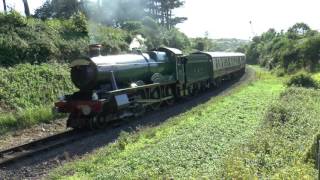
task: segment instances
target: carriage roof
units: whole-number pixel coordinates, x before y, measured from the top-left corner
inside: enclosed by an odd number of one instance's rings
[[[206,52],[198,51],[200,52],[191,53],[194,54],[204,54],[211,57],[211,58],[224,57],[244,57],[245,55],[246,54],[235,52]]]

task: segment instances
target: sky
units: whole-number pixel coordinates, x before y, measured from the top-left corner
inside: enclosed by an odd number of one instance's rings
[[[22,0],[6,0],[7,6],[11,7],[18,11],[22,13],[24,13],[24,9],[23,2]],[[35,9],[41,6],[45,1],[46,0],[28,0],[29,4],[29,6],[31,13],[33,13]],[[3,4],[1,0],[0,5],[0,10],[3,11]]]
[[[319,9],[320,5],[320,0],[186,0],[185,6],[182,8],[177,10],[176,13],[179,16],[187,16],[189,20],[182,24],[178,25],[181,31],[191,37],[204,36],[205,32],[208,31],[210,38],[236,38],[249,40],[255,35],[259,35],[271,28],[275,28],[277,31],[286,30],[297,22],[305,22],[313,29],[320,30],[320,13]],[[252,25],[249,24],[251,20]]]
[[[190,37],[203,37],[207,31],[210,38],[235,38],[249,40],[255,35],[259,35],[271,28],[275,28],[277,31],[286,30],[291,26],[298,22],[305,22],[313,29],[320,30],[320,13],[319,9],[320,5],[320,0],[185,0],[185,6],[176,10],[175,13],[178,16],[183,16],[188,18],[187,22],[177,25],[179,29]],[[15,6],[13,7],[23,13],[23,5],[22,0],[7,0],[8,5]],[[41,6],[44,0],[28,0],[30,5],[31,12],[38,7]],[[2,3],[0,3],[0,10],[4,9]]]

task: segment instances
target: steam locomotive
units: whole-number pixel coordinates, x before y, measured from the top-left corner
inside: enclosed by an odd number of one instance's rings
[[[139,116],[143,115],[146,110],[153,110],[157,109],[162,105],[171,105],[177,98],[196,94],[202,90],[215,86],[219,86],[224,79],[229,79],[236,76],[241,76],[245,71],[245,55],[241,53],[211,52],[197,52],[184,56],[180,50],[172,48],[164,47],[155,49],[146,53],[141,53],[120,55],[100,56],[100,45],[93,45],[91,48],[91,53],[90,57],[81,58],[71,63],[71,78],[73,83],[80,90],[72,94],[64,96],[59,102],[55,103],[55,108],[57,112],[70,114],[66,125],[75,129],[84,128],[88,128],[95,129],[104,127],[108,122],[129,117]]]

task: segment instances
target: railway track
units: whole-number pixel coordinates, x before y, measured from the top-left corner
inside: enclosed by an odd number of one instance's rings
[[[13,163],[24,158],[35,156],[37,154],[42,152],[51,150],[81,139],[85,137],[87,137],[93,134],[95,132],[85,131],[81,131],[83,132],[72,130],[70,130],[65,132],[57,134],[33,141],[32,142],[21,145],[1,151],[0,154],[0,167],[3,167],[11,163]]]

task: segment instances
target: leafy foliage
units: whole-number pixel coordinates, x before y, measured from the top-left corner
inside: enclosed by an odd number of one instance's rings
[[[129,21],[140,21],[147,16],[151,17],[159,24],[163,27],[167,28],[168,30],[172,28],[177,24],[181,23],[188,18],[182,17],[175,17],[173,11],[175,9],[180,7],[184,5],[184,1],[180,0],[123,0],[119,1],[109,0],[100,0],[96,1],[80,0],[82,1],[74,0],[47,0],[40,8],[35,11],[35,17],[43,19],[56,18],[62,18],[67,19],[71,17],[74,13],[80,12],[84,13],[89,19],[97,23],[110,26],[117,27],[123,27]]]
[[[290,86],[303,87],[308,88],[318,88],[319,86],[318,82],[314,79],[313,79],[311,75],[306,73],[299,73],[299,74],[292,76],[288,82],[287,83],[288,86]]]
[[[69,75],[69,71],[66,65],[54,64],[31,65],[29,64],[22,64],[8,68],[0,68],[0,123],[0,133],[6,130],[14,128],[20,128],[27,127],[36,123],[43,122],[48,122],[56,117],[51,110],[53,103],[59,95],[69,93],[75,90],[75,88],[71,82]]]
[[[101,55],[114,54],[119,54],[120,52],[127,51],[128,49],[129,43],[131,42],[132,38],[131,34],[130,34],[126,31],[120,29],[98,25],[94,23],[90,23],[90,27],[91,31],[89,34],[91,43],[98,43],[103,45],[101,53],[103,54]]]
[[[254,64],[259,64],[270,69],[279,68],[284,69],[285,73],[291,74],[301,69],[305,69],[312,72],[316,71],[319,67],[320,51],[320,35],[318,31],[311,30],[309,26],[303,23],[298,23],[289,28],[287,32],[277,32],[273,29],[271,29],[260,36],[254,37],[251,43],[246,48],[247,59],[249,63]]]
[[[43,21],[31,18],[26,18],[15,12],[10,12],[12,13],[4,14],[0,13],[1,26],[0,29],[0,65],[9,66],[21,63],[33,63],[31,64],[42,63],[52,61],[64,62],[68,60],[73,59],[85,53],[85,49],[88,43],[86,21],[81,14],[75,15],[69,20],[49,20],[45,22]]]
[[[66,65],[52,64],[33,65],[27,64],[21,64],[14,67],[8,68],[1,68],[0,71],[1,76],[0,83],[1,84],[0,95],[1,104],[4,104],[11,109],[15,110],[22,109],[34,106],[48,105],[55,101],[59,94],[63,95],[62,94],[74,91],[74,87],[70,80],[69,75],[69,71]]]

